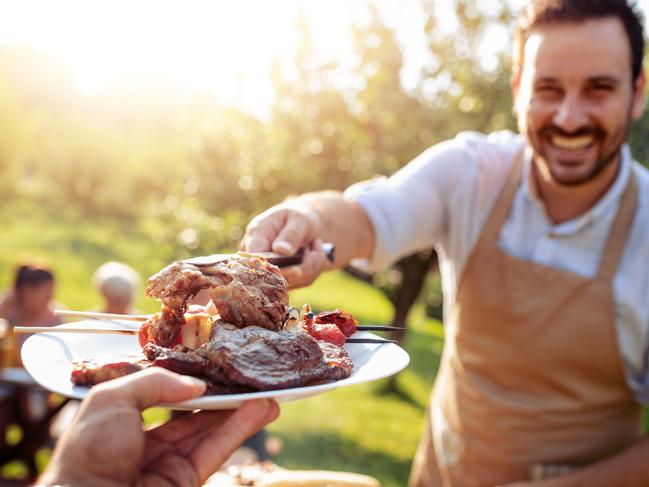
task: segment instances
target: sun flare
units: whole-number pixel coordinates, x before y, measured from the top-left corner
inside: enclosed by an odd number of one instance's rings
[[[258,1],[218,2],[204,0],[157,2],[151,0],[100,2],[68,0],[57,2],[10,2],[4,5],[4,27],[0,27],[0,42],[4,44],[27,45],[63,60],[69,69],[76,89],[85,95],[96,95],[115,82],[161,79],[176,86],[182,91],[211,93],[221,102],[241,105],[250,108],[267,103],[272,95],[269,79],[270,65],[276,57],[285,66],[290,65],[299,41],[296,27],[298,16],[303,15],[308,24],[315,18],[319,27],[313,29],[314,45],[324,55],[339,57],[349,50],[348,24],[360,5],[352,9],[343,2],[303,2],[296,0],[269,2]]]

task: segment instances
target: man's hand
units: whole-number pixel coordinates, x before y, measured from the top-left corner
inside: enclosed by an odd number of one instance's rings
[[[260,252],[271,251],[284,255],[294,255],[301,247],[305,249],[301,265],[292,266],[282,269],[282,273],[292,288],[302,287],[311,284],[325,269],[327,265],[327,259],[322,249],[321,228],[320,220],[317,214],[306,207],[293,204],[282,204],[271,208],[253,219],[247,227],[246,232],[240,246],[241,250],[249,252]]]
[[[54,452],[51,462],[40,480],[44,485],[91,485],[99,487],[132,485],[179,486],[201,485],[231,454],[242,442],[278,416],[279,408],[274,401],[263,399],[247,402],[237,410],[198,412],[177,418],[148,431],[144,431],[140,411],[155,405],[186,400],[202,395],[206,387],[204,382],[194,378],[179,375],[157,367],[95,386],[82,404],[80,410],[71,427],[62,437]]]

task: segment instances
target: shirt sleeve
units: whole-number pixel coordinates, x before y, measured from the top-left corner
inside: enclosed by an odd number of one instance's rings
[[[493,138],[474,132],[463,132],[454,138],[431,147],[389,178],[381,177],[355,184],[346,190],[345,196],[355,200],[366,212],[373,226],[375,234],[375,247],[369,266],[372,271],[384,268],[402,256],[446,241],[449,230],[449,222],[458,220],[456,213],[468,213],[472,204],[478,207],[479,203],[475,187],[484,176],[483,164],[493,149]]]

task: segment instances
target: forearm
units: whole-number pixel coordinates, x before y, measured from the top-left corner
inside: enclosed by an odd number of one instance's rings
[[[645,436],[638,441],[618,454],[587,466],[569,474],[540,482],[537,487],[608,487],[612,486],[621,487],[644,487],[649,485],[649,468],[647,468],[647,459],[649,459],[649,436]]]
[[[291,202],[302,204],[317,215],[320,225],[320,236],[324,241],[334,243],[336,250],[336,258],[334,264],[337,268],[348,264],[353,258],[370,258],[373,252],[375,236],[371,223],[363,209],[356,202],[343,196],[341,192],[331,191],[304,194]]]

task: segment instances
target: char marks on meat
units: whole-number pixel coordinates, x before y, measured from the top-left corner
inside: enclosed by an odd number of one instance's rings
[[[277,267],[258,257],[243,254],[234,256],[209,266],[197,266],[180,261],[171,264],[149,279],[146,294],[161,300],[165,306],[174,311],[168,315],[172,318],[169,325],[161,325],[170,330],[178,327],[177,317],[182,317],[190,299],[203,289],[210,288],[210,296],[222,319],[240,328],[253,325],[272,330],[280,330],[285,316],[288,303],[288,285]],[[155,342],[161,345],[170,346],[169,341]]]
[[[202,269],[204,273],[223,282],[222,286],[211,286],[210,296],[219,313],[221,319],[240,328],[253,325],[270,330],[280,330],[284,321],[288,304],[288,285],[278,268],[262,258],[241,255]]]
[[[149,278],[145,292],[149,296],[159,299],[165,305],[172,309],[185,310],[188,301],[202,290],[212,285],[209,277],[204,275],[198,267],[180,261],[171,264]]]
[[[318,341],[306,333],[274,332],[253,325],[242,329],[221,322],[216,328],[211,340],[194,351],[179,347],[169,350],[149,343],[144,350],[145,356],[154,364],[179,372],[206,378],[211,382],[228,386],[238,386],[247,387],[253,390],[271,390],[295,387],[341,379],[351,375],[353,367],[351,360],[344,349]]]

